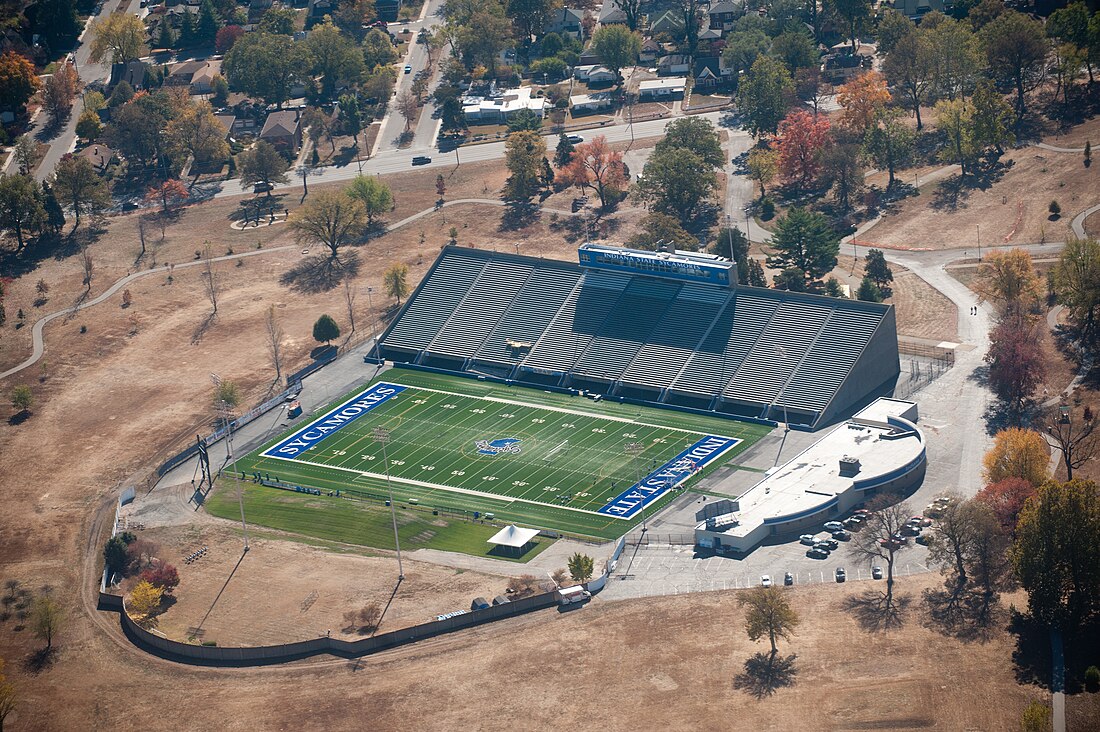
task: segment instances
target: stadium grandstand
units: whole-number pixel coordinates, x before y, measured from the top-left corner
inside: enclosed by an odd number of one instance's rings
[[[575,389],[625,399],[816,428],[839,420],[892,389],[900,371],[894,309],[888,305],[738,285],[734,263],[709,254],[648,252],[586,243],[578,249],[578,263],[447,246],[381,338],[371,358],[474,376],[483,375],[533,386]]]

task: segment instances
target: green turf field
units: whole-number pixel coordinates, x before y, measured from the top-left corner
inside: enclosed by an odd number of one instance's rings
[[[769,431],[767,427],[723,419],[551,393],[532,389],[394,368],[377,381],[405,385],[406,390],[334,432],[290,460],[260,454],[365,388],[366,384],[312,415],[297,419],[293,428],[238,461],[235,467],[247,475],[258,473],[286,483],[351,494],[355,497],[380,500],[386,492],[382,447],[372,439],[372,429],[382,426],[391,433],[387,453],[395,500],[406,507],[412,499],[422,508],[437,508],[445,511],[493,513],[497,519],[596,538],[616,539],[642,520],[640,515],[624,520],[596,512],[643,477],[707,435],[719,435],[743,440],[699,475],[729,461]],[[511,450],[483,455],[487,442],[504,438],[520,440]],[[650,515],[675,497],[670,492],[646,509]],[[635,458],[626,452],[627,443],[640,443],[643,451]],[[339,531],[322,538],[338,538]]]

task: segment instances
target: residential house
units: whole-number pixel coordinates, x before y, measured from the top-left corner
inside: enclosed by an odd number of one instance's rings
[[[107,170],[111,162],[115,159],[116,155],[115,151],[105,145],[99,144],[92,144],[77,153],[78,156],[88,160],[97,171],[102,174]]]
[[[582,31],[583,10],[564,7],[557,10],[545,26],[545,32],[549,33],[552,32],[561,35],[568,35],[572,37],[579,37]]]
[[[191,94],[211,94],[213,78],[221,73],[222,60],[218,59],[206,59],[186,62],[174,65],[164,82],[167,86],[188,86]]]
[[[691,68],[691,59],[690,55],[682,54],[672,54],[660,58],[657,63],[658,75],[663,76],[682,75],[690,72]]]
[[[111,72],[109,85],[112,87],[122,81],[126,81],[135,91],[144,88],[145,77],[147,69],[147,65],[138,59],[127,63],[116,63],[111,65]]]
[[[397,20],[402,4],[402,0],[376,0],[375,9],[378,19],[383,21],[392,22]]]
[[[892,4],[895,10],[904,15],[914,22],[918,22],[926,15],[931,12],[936,11],[943,13],[945,12],[945,4],[943,0],[893,0]]]
[[[663,47],[658,42],[651,38],[647,38],[642,44],[638,59],[639,63],[648,65],[654,63],[664,52]]]
[[[657,36],[661,34],[665,34],[671,38],[679,38],[683,33],[684,27],[683,14],[678,10],[669,9],[657,15],[651,19],[649,26],[649,34],[652,36]]]
[[[709,28],[717,31],[724,32],[731,30],[740,13],[740,6],[732,2],[722,1],[711,5],[708,12],[708,24]]]
[[[463,111],[467,122],[486,124],[501,123],[505,122],[521,110],[527,109],[543,117],[547,106],[547,99],[531,97],[532,87],[521,87],[514,89],[506,90],[491,97],[466,97],[462,99]]]
[[[668,77],[659,79],[641,82],[639,86],[639,101],[656,101],[682,99],[684,95],[687,81],[686,77]]]
[[[300,112],[296,110],[283,110],[270,113],[267,118],[259,137],[283,153],[292,156],[297,154],[302,141],[302,133],[300,123]]]
[[[589,85],[611,84],[617,81],[616,75],[604,66],[587,64],[574,67],[574,77],[579,80],[584,82]]]
[[[600,25],[622,24],[623,25],[627,24],[627,16],[619,6],[616,0],[606,0],[601,8],[597,19]]]
[[[725,81],[720,66],[720,59],[716,57],[697,58],[694,64],[692,72],[693,80],[693,88],[697,90],[703,90],[712,89],[720,85]]]
[[[707,28],[700,31],[697,37],[698,44],[697,53],[705,53],[709,50],[712,53],[719,53],[725,44],[720,31],[713,29]]]
[[[215,118],[220,125],[226,130],[225,137],[227,140],[231,135],[236,123],[236,116],[232,114],[223,114],[221,115],[216,115]]]
[[[597,112],[612,107],[614,100],[614,94],[610,91],[605,91],[588,94],[572,95],[569,100],[571,108],[574,115]]]
[[[307,30],[311,28],[315,25],[323,21],[324,16],[334,14],[337,9],[338,3],[334,0],[309,0],[307,7],[305,26]]]

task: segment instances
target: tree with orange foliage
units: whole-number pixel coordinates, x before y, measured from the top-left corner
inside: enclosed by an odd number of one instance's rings
[[[821,168],[821,153],[829,139],[829,121],[823,116],[816,117],[803,110],[796,110],[787,115],[778,127],[779,140],[778,145],[780,171],[787,179],[797,181],[800,187],[808,186],[818,175]]]
[[[67,62],[60,65],[45,84],[42,100],[44,109],[54,124],[66,119],[71,111],[72,104],[79,87],[79,77],[73,65]]]
[[[993,512],[999,524],[1009,537],[1013,535],[1019,514],[1028,498],[1036,493],[1036,487],[1023,478],[1011,477],[988,485],[977,493],[975,500],[987,505]]]
[[[34,64],[24,56],[13,51],[6,51],[0,57],[0,99],[5,100],[3,106],[10,105],[13,110],[23,107],[37,91],[41,87],[41,83],[36,74]]]
[[[600,199],[601,207],[605,208],[624,191],[628,183],[625,166],[622,161],[622,153],[611,150],[604,136],[600,135],[593,138],[591,142],[579,145],[575,148],[571,161],[565,166],[559,169],[555,179],[557,183],[567,186],[574,185],[581,189],[593,188]]]
[[[840,116],[842,126],[858,135],[861,140],[892,100],[885,78],[879,72],[867,71],[837,89],[837,101],[843,110]]]
[[[189,193],[185,185],[177,179],[170,179],[165,181],[161,184],[150,188],[145,198],[147,202],[154,203],[158,201],[161,203],[163,212],[168,212],[170,201],[174,203],[188,198]]]
[[[983,456],[983,476],[987,483],[998,483],[1009,478],[1020,478],[1026,480],[1033,486],[1038,486],[1048,478],[1049,448],[1041,434],[1033,430],[1018,428],[1008,428],[996,434],[993,447]]]

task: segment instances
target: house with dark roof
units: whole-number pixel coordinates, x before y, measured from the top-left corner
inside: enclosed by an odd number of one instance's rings
[[[260,133],[259,138],[267,142],[284,154],[296,155],[302,142],[302,134],[300,122],[300,113],[296,110],[283,110],[270,113]]]
[[[616,0],[607,0],[602,7],[598,16],[598,21],[600,25],[622,24],[623,25],[627,24],[627,17],[625,13],[619,6]]]
[[[931,12],[936,11],[943,13],[945,12],[945,4],[943,0],[894,0],[892,4],[894,9],[914,22],[918,22],[926,15]]]
[[[375,4],[375,8],[378,19],[389,22],[396,21],[402,5],[402,0],[378,0]]]
[[[672,54],[660,58],[657,63],[658,75],[663,76],[683,75],[690,71],[691,67],[691,59],[690,55],[684,54]]]
[[[709,28],[723,32],[732,28],[740,13],[740,6],[732,2],[723,1],[712,4],[709,9],[708,14],[708,24]]]
[[[79,157],[84,158],[90,162],[97,172],[102,173],[106,172],[111,162],[115,159],[116,155],[115,151],[105,145],[99,144],[92,144],[75,154]]]
[[[135,91],[144,88],[144,84],[147,67],[145,63],[139,60],[135,60],[127,63],[116,63],[111,65],[111,72],[109,85],[112,87],[122,81],[126,81]]]
[[[694,88],[698,90],[708,89],[712,89],[720,85],[724,82],[724,78],[721,72],[719,57],[706,57],[696,59],[693,67],[692,74],[694,82]]]
[[[652,64],[665,52],[660,43],[652,38],[647,38],[642,44],[638,59],[641,64]]]

